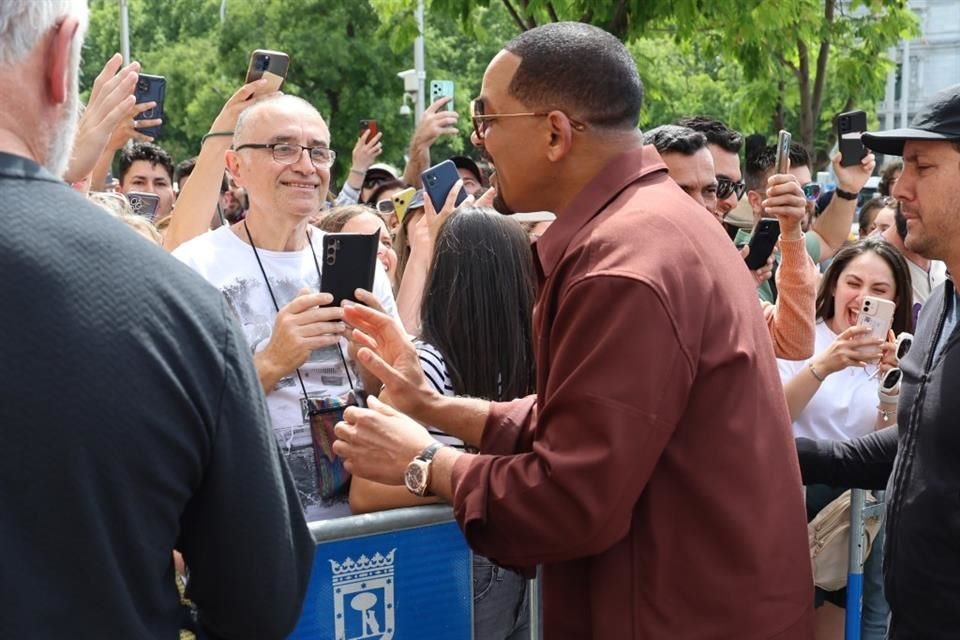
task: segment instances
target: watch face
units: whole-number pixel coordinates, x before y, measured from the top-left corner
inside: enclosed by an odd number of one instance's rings
[[[419,460],[415,460],[407,466],[404,476],[405,487],[411,492],[417,495],[423,495],[426,489],[427,475],[427,464]]]

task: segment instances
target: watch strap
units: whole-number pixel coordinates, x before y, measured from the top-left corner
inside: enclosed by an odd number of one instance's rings
[[[444,446],[442,443],[435,441],[425,447],[416,457],[416,458],[425,462],[430,462],[438,450]]]
[[[842,199],[849,200],[853,201],[857,199],[858,195],[857,193],[846,191],[839,188],[836,188],[834,192],[836,196]]]

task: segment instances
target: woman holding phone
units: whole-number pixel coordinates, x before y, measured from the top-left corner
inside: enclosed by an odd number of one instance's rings
[[[894,423],[896,404],[882,403],[878,394],[882,374],[896,365],[893,335],[912,331],[910,272],[904,259],[894,247],[878,237],[871,237],[843,249],[836,256],[821,281],[816,303],[816,327],[814,356],[806,361],[779,360],[779,368],[795,435],[817,439],[849,440]],[[885,637],[888,608],[883,596],[880,574],[883,538],[878,538],[866,563],[862,626],[864,639],[881,639]],[[893,302],[895,307],[891,329],[885,341],[872,337],[869,328],[857,324],[864,299],[869,296]],[[816,485],[807,487],[808,520],[843,492],[846,488]],[[817,607],[826,600],[843,606],[843,592],[825,592],[817,589]],[[818,610],[818,618],[825,616],[824,610]]]

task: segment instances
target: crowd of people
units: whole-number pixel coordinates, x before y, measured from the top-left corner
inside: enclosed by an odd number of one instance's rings
[[[808,150],[793,143],[786,172],[777,172],[777,146],[696,113],[640,132],[643,87],[634,61],[620,40],[583,23],[550,23],[514,37],[490,63],[470,112],[477,158],[454,156],[459,179],[444,203],[424,195],[421,173],[441,160],[430,153],[440,137],[458,135],[458,115],[443,97],[429,106],[412,134],[403,170],[382,162],[382,134],[366,127],[353,143],[348,170],[338,182],[332,173],[337,154],[326,120],[307,99],[271,90],[263,79],[238,87],[211,125],[195,157],[176,160],[144,131],[164,122],[137,118],[155,105],[134,101],[140,65],[114,56],[102,68],[81,111],[77,67],[88,18],[85,0],[12,1],[0,10],[0,203],[4,314],[2,410],[8,445],[0,449],[0,543],[6,554],[0,615],[2,637],[172,637],[185,628],[200,637],[282,638],[298,620],[314,557],[307,522],[434,502],[448,502],[474,554],[474,637],[516,640],[530,635],[529,575],[540,566],[546,638],[836,638],[842,593],[816,589],[806,525],[851,487],[887,492],[885,525],[866,562],[862,633],[868,639],[951,638],[960,627],[960,508],[951,383],[960,377],[956,346],[960,302],[949,274],[960,266],[960,85],[937,95],[905,129],[866,133],[860,162],[831,157],[832,187],[820,185]],[[323,289],[324,239],[331,232],[377,236],[373,286],[341,306]],[[771,218],[780,225],[776,249],[756,270],[746,266],[754,230]],[[894,304],[889,334],[876,338],[859,320],[867,296]],[[857,206],[862,191],[877,168],[876,152],[885,156],[879,195]]]

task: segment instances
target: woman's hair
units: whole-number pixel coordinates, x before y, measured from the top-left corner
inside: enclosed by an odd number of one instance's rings
[[[376,215],[376,212],[364,205],[346,205],[342,206],[334,207],[327,211],[315,226],[324,231],[336,233],[341,232],[344,226],[351,220],[356,217],[365,213],[371,213]]]
[[[527,236],[517,223],[490,209],[468,208],[451,216],[440,229],[421,307],[421,339],[441,352],[455,393],[493,400],[509,399],[531,394],[535,384],[532,339],[532,312],[535,296],[535,283],[532,254]]]
[[[835,293],[840,275],[852,260],[868,252],[873,252],[885,261],[893,273],[896,290],[894,300],[896,306],[892,326],[893,333],[909,332],[913,330],[912,297],[911,277],[905,260],[895,247],[878,236],[872,236],[846,247],[837,253],[822,279],[816,301],[816,319],[821,320],[831,320],[835,314]]]
[[[382,195],[389,190],[400,190],[408,188],[410,186],[397,178],[380,183],[371,193],[367,201],[360,204],[366,204],[376,206],[377,202],[382,199]]]
[[[413,218],[417,217],[417,212],[424,211],[418,207],[417,209],[408,210],[400,224],[394,231],[394,249],[397,255],[397,264],[395,280],[399,289],[405,269],[410,257],[411,249],[409,235],[409,227]]]
[[[866,235],[866,229],[874,223],[879,212],[883,209],[888,207],[892,208],[896,205],[894,200],[885,196],[875,196],[865,203],[860,210],[858,223],[861,238]]]

